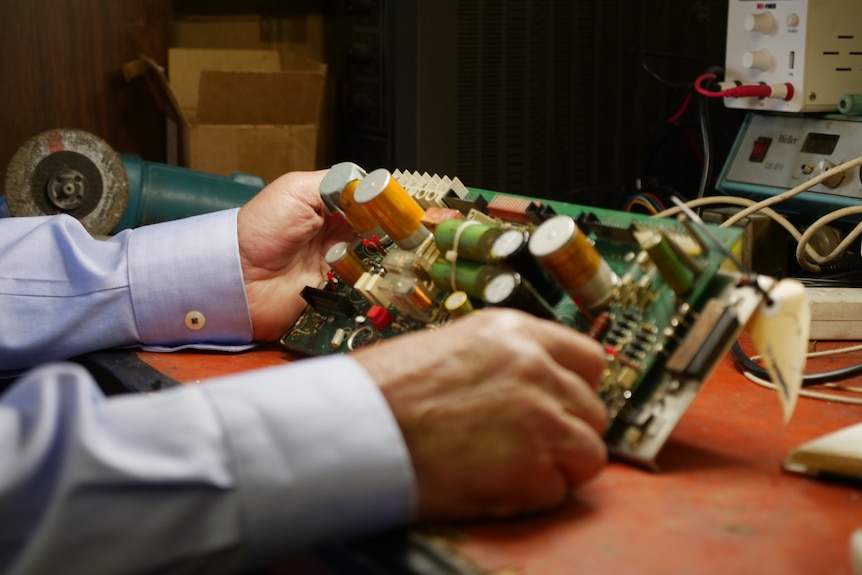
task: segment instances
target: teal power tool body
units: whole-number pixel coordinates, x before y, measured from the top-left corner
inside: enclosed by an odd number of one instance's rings
[[[261,177],[241,173],[225,176],[163,164],[144,161],[137,155],[117,153],[105,142],[93,134],[80,130],[58,129],[44,132],[30,139],[16,152],[7,169],[5,196],[10,216],[31,216],[67,213],[79,220],[93,235],[109,235],[128,228],[241,206],[257,194],[266,185]]]

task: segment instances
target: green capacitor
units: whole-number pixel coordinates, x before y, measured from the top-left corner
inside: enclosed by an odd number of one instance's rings
[[[477,262],[489,262],[493,260],[491,249],[495,241],[504,231],[500,228],[470,220],[449,219],[439,223],[435,230],[435,241],[440,252],[445,255],[449,251],[454,249],[457,241],[457,248],[456,252],[458,256]]]
[[[442,290],[448,292],[463,290],[470,297],[476,300],[481,300],[487,282],[502,271],[498,266],[460,259],[455,266],[453,279],[453,266],[451,262],[439,260],[432,265],[431,274],[434,284]]]
[[[641,245],[648,254],[665,281],[678,296],[683,296],[691,290],[694,284],[694,274],[677,255],[667,238],[663,235],[655,233]]]

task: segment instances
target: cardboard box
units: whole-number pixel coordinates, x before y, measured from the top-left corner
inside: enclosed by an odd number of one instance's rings
[[[228,176],[237,171],[260,176],[268,182],[289,171],[315,169],[322,166],[317,157],[319,128],[326,76],[326,66],[298,55],[283,55],[275,50],[196,49],[174,48],[169,50],[168,74],[150,59],[141,58],[150,87],[168,116],[177,124],[177,162],[187,167]]]
[[[278,50],[283,62],[290,62],[302,57],[310,61],[326,63],[326,31],[325,2],[314,0],[294,9],[296,13],[275,15],[258,13],[204,14],[189,13],[176,15],[171,29],[171,46],[177,48],[204,48],[270,50]],[[323,108],[319,122],[317,160],[319,168],[331,165],[336,155],[335,135],[336,131],[335,112],[336,103],[335,82],[330,76],[326,83]]]
[[[270,49],[296,54],[325,63],[324,50],[324,15],[322,11],[310,9],[306,12],[289,15],[272,16],[254,13],[222,15],[212,14],[188,14],[180,15],[173,20],[171,33],[171,46],[185,48]]]

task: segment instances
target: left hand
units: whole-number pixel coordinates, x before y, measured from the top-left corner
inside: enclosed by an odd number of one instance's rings
[[[325,252],[338,241],[349,241],[352,236],[351,229],[341,216],[329,214],[319,195],[319,185],[327,170],[311,172],[294,172],[286,174],[271,183],[239,210],[237,230],[243,273],[255,340],[274,340],[281,336],[298,318],[306,304],[299,294],[304,286],[319,287],[330,267],[324,261]]]

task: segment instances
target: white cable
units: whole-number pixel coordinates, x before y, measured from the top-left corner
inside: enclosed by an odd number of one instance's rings
[[[796,255],[798,261],[802,267],[817,274],[821,271],[820,266],[815,264],[831,263],[840,257],[862,232],[862,223],[858,224],[830,253],[824,256],[809,248],[808,243],[819,229],[831,222],[848,216],[862,213],[862,206],[851,206],[836,210],[818,219],[809,227],[798,241]],[[805,260],[806,255],[811,261]]]
[[[754,206],[756,202],[747,198],[732,196],[710,196],[690,201],[685,203],[686,206],[692,208],[708,205],[727,205]],[[798,242],[802,237],[802,233],[786,218],[770,208],[762,208],[762,213],[767,216],[780,225]],[[660,212],[651,217],[668,217],[679,214],[682,208],[677,207],[673,207]],[[806,246],[806,253],[813,258],[818,255],[810,246]]]
[[[816,352],[807,352],[804,357],[808,358],[825,357],[843,354],[862,350],[862,344],[853,345],[829,350],[824,350]],[[753,361],[760,361],[763,357],[759,354],[748,357]]]
[[[805,191],[839,173],[842,173],[852,168],[862,164],[862,156],[856,158],[833,167],[813,178],[787,191],[765,199],[741,211],[722,223],[722,227],[729,227],[753,213],[765,208],[781,202]]]
[[[858,344],[856,345],[848,346],[840,348],[829,350],[824,350],[817,352],[810,352],[806,354],[806,358],[823,357],[838,355],[862,350],[862,344]]]
[[[803,389],[799,391],[799,397],[804,397],[829,401],[839,403],[858,405],[862,405],[862,398],[846,397],[841,395],[824,393]],[[771,390],[776,390],[776,386],[772,383],[762,379],[747,371],[743,371],[743,375],[752,382]]]
[[[759,210],[787,230],[797,242],[796,256],[799,265],[811,273],[821,273],[821,268],[818,264],[832,263],[840,257],[862,232],[862,223],[858,224],[851,233],[846,236],[843,241],[827,255],[821,255],[808,244],[818,229],[833,221],[851,215],[862,213],[862,206],[850,206],[830,213],[817,220],[807,228],[805,234],[801,233],[791,222],[770,208],[764,206]],[[705,205],[722,204],[747,206],[751,208],[763,203],[744,198],[732,196],[711,196],[686,202],[686,206],[693,208]],[[681,212],[681,208],[673,207],[660,212],[652,217],[667,217],[675,215]],[[720,225],[727,228],[729,222],[738,216],[740,212]]]

